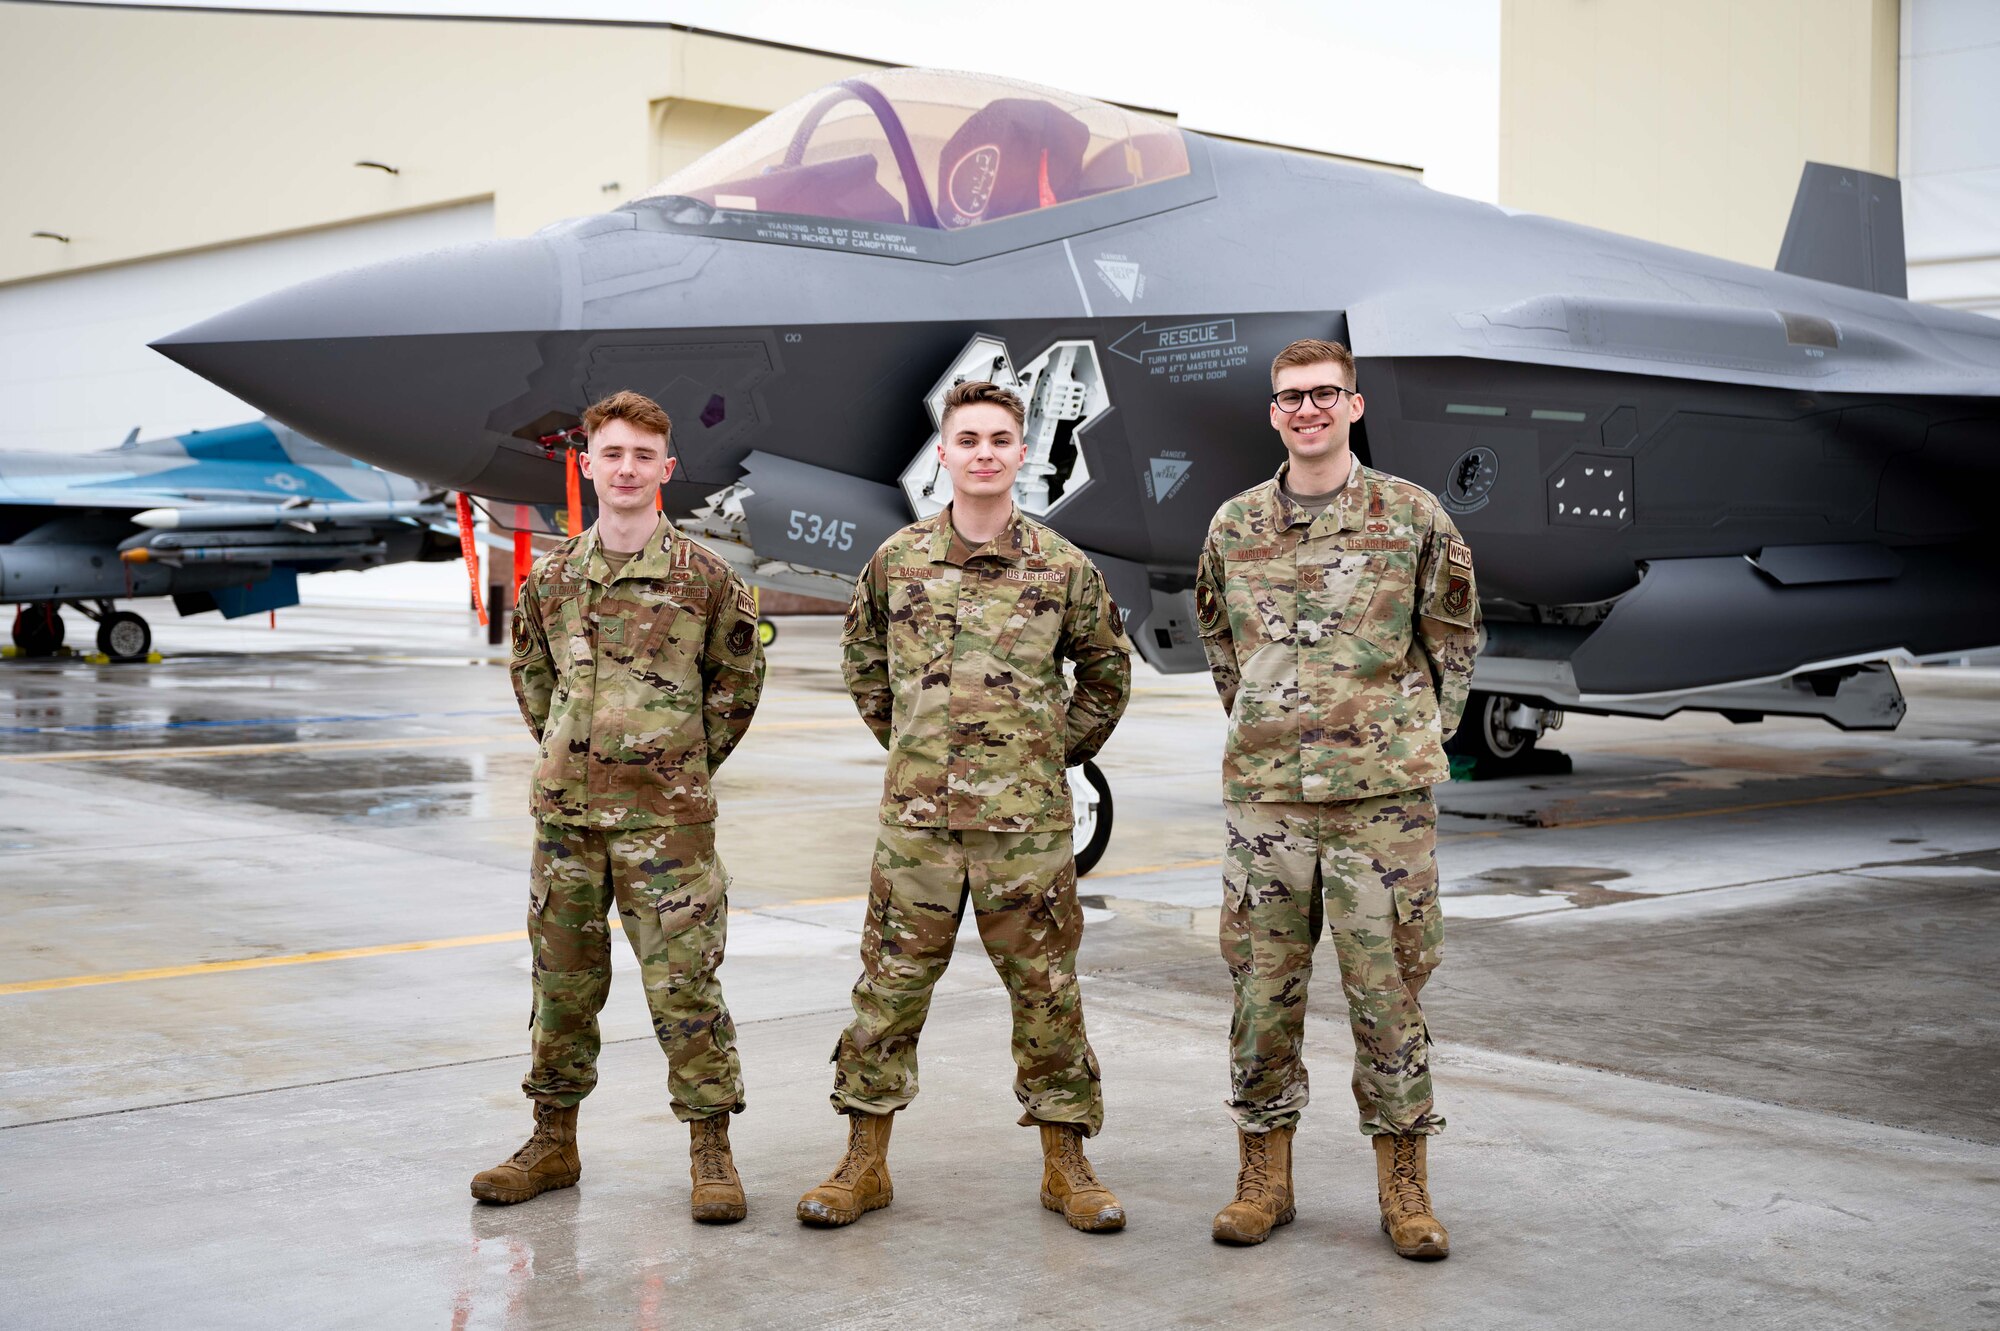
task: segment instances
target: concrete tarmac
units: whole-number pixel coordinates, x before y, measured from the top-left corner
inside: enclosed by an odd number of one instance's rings
[[[1299,1220],[1258,1249],[1216,1247],[1207,1224],[1233,1186],[1236,1144],[1224,1111],[1229,986],[1216,950],[1221,715],[1206,678],[1139,672],[1134,706],[1103,759],[1118,811],[1110,854],[1085,880],[1085,1004],[1108,1095],[1108,1125],[1089,1153],[1132,1217],[1122,1235],[1081,1236],[1038,1207],[1035,1136],[1014,1125],[1004,998],[968,924],[923,1038],[923,1092],[895,1133],[895,1205],[842,1232],[802,1229],[791,1208],[840,1156],[826,1056],[847,1016],[882,760],[841,688],[830,621],[785,621],[759,721],[720,776],[719,843],[734,880],[725,988],[738,1024],[750,1105],[733,1130],[752,1215],[732,1228],[688,1220],[686,1142],[621,941],[599,1088],[582,1109],[583,1183],[516,1208],[474,1204],[465,1183],[525,1136],[527,741],[499,660],[453,614],[307,606],[254,626],[162,621],[158,666],[0,661],[0,1324],[224,1327],[1321,1326],[1353,1319],[1424,1327],[1995,1327],[2000,1315],[2000,993],[1987,970],[2000,936],[2000,671],[1906,671],[1911,714],[1896,733],[1844,735],[1818,722],[1574,718],[1551,741],[1575,760],[1570,775],[1459,783],[1440,789],[1447,956],[1425,995],[1447,1132],[1433,1146],[1433,1191],[1455,1251],[1438,1265],[1397,1260],[1376,1227],[1371,1162],[1345,1086],[1351,1045],[1327,953],[1308,1029],[1320,1093],[1298,1137]]]

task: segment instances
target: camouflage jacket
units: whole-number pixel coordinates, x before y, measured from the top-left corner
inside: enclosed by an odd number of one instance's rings
[[[544,555],[523,585],[514,623],[511,673],[520,707],[542,750],[532,781],[531,809],[538,818],[608,830],[712,822],[717,814],[708,778],[744,736],[759,700],[764,671],[755,604],[747,587],[719,557],[662,521],[648,545],[613,576],[594,527]]]
[[[881,821],[909,827],[1004,831],[1045,831],[1071,827],[1074,813],[1065,770],[1098,753],[1129,701],[1131,648],[1100,573],[1087,557],[1061,536],[1017,511],[1009,527],[991,542],[972,549],[955,533],[948,509],[895,533],[876,553],[860,577],[842,636],[845,677],[862,717],[888,752]],[[1074,661],[1074,688],[1064,679],[1062,660]]]
[[[1450,775],[1441,743],[1455,732],[1465,706],[1481,629],[1470,551],[1433,495],[1410,482],[1358,465],[1348,484],[1315,519],[1280,488],[1286,472],[1224,503],[1213,519],[1199,560],[1196,597],[1200,630],[1216,686],[1229,716],[1223,771],[1225,801],[1318,802],[1356,799],[1436,784]]]

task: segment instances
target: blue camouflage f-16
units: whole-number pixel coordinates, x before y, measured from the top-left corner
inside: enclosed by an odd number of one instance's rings
[[[0,604],[16,605],[12,640],[25,656],[49,655],[64,642],[64,606],[97,621],[97,647],[113,660],[142,659],[151,649],[151,630],[142,617],[113,603],[133,598],[171,596],[182,616],[213,610],[231,618],[298,604],[297,575],[405,561],[456,559],[459,543],[448,535],[448,509],[434,488],[345,457],[275,422],[266,420],[142,441],[136,429],[116,448],[80,454],[0,452]]]

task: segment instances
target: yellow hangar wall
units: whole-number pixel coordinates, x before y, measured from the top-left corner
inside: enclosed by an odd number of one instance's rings
[[[1898,0],[1502,0],[1499,200],[1504,205],[1764,267],[1774,264],[1804,163],[1808,159],[1896,176],[1899,33]]]
[[[9,123],[0,157],[11,187],[0,194],[0,283],[490,198],[494,235],[522,235],[558,218],[602,210],[639,193],[768,112],[819,86],[880,65],[663,28],[579,24],[352,17],[0,3],[0,48],[10,52]],[[352,165],[362,159],[395,167],[397,175]],[[68,243],[30,237],[37,230],[67,236]]]

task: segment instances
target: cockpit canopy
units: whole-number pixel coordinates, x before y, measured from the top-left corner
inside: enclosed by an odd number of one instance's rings
[[[1187,146],[1179,130],[1133,112],[1041,86],[981,75],[923,70],[892,70],[843,81],[795,101],[676,173],[644,197],[687,197],[721,211],[778,213],[953,231],[1189,174]]]

